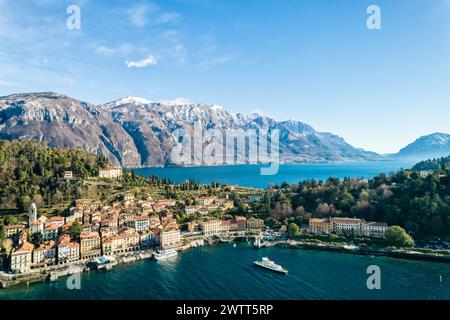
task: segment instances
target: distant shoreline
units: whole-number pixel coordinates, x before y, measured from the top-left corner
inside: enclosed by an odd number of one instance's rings
[[[188,168],[198,168],[221,167],[249,166],[259,167],[269,165],[273,162],[268,162],[266,163],[247,163],[227,164],[197,165],[187,165],[183,166],[179,165],[162,165],[140,166],[126,166],[123,168],[127,170],[146,169],[151,169],[158,168],[162,169],[177,168],[181,169]],[[279,162],[279,165],[302,165],[325,164],[340,164],[363,163],[386,162],[413,162],[413,160],[403,159],[383,158],[385,159],[367,160],[355,160],[333,161],[316,161],[294,162]]]
[[[298,241],[298,245],[281,244],[275,246],[282,247],[287,247],[291,249],[306,249],[313,250],[330,251],[350,254],[365,255],[387,256],[389,257],[413,260],[431,261],[435,262],[450,263],[450,255],[436,255],[424,253],[416,252],[413,248],[409,250],[402,249],[394,250],[389,250],[385,248],[361,248],[358,250],[345,249],[344,247],[330,244],[325,245],[323,244],[318,244],[310,243],[302,241]]]

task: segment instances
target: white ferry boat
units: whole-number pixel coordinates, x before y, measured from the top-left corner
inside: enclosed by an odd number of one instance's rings
[[[255,261],[254,264],[260,267],[276,272],[286,274],[288,273],[288,270],[285,269],[279,265],[278,265],[273,261],[266,257],[263,257],[261,261]]]
[[[174,257],[178,255],[177,251],[175,249],[171,249],[169,250],[161,250],[153,254],[155,259],[158,260],[164,260],[169,258]]]
[[[351,251],[359,251],[360,247],[353,245],[345,245],[342,247],[346,250]]]

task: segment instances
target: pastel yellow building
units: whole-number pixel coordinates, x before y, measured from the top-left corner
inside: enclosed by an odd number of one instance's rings
[[[160,243],[162,250],[174,248],[179,246],[181,241],[181,235],[180,230],[176,229],[170,229],[168,230],[162,230],[160,234]]]
[[[89,259],[99,257],[101,254],[101,240],[98,232],[82,232],[80,236],[80,253],[81,259]]]
[[[264,229],[264,221],[261,219],[259,219],[251,218],[247,220],[247,229],[250,230],[260,230]]]
[[[309,228],[311,233],[318,234],[327,234],[331,233],[332,229],[332,225],[329,219],[310,218],[309,221]]]
[[[199,228],[203,233],[206,236],[212,236],[221,234],[224,230],[222,223],[222,221],[215,219],[211,219],[213,220],[202,221],[198,222]]]

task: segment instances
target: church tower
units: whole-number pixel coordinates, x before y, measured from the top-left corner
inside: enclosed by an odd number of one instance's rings
[[[33,203],[30,205],[29,212],[29,216],[28,214],[29,220],[29,224],[37,220],[37,207],[35,203]]]

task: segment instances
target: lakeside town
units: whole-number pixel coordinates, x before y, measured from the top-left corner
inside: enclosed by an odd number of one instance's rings
[[[445,226],[446,209],[442,200],[449,182],[446,164],[431,168],[429,164],[419,164],[417,168],[402,170],[388,175],[381,173],[372,179],[356,178],[317,180],[312,179],[289,184],[271,185],[264,189],[215,183],[199,184],[194,179],[175,184],[171,179],[139,175],[132,170],[112,166],[104,156],[72,148],[62,149],[49,147],[39,142],[0,142],[1,181],[0,252],[0,288],[41,281],[54,280],[71,274],[98,269],[111,269],[116,265],[145,259],[176,255],[181,251],[194,247],[239,241],[252,242],[255,248],[280,247],[335,251],[356,254],[385,255],[395,257],[450,262],[450,247]],[[432,215],[425,214],[434,207]]]
[[[276,231],[266,226],[263,219],[225,214],[236,209],[236,201],[231,200],[230,196],[237,191],[244,201],[238,205],[250,206],[264,201],[265,194],[263,190],[244,188],[223,185],[217,187],[217,195],[203,195],[190,198],[173,199],[166,197],[154,197],[146,193],[127,191],[107,203],[92,199],[76,199],[66,215],[39,216],[36,204],[32,203],[28,211],[27,220],[4,226],[4,237],[11,240],[12,246],[9,257],[3,252],[1,264],[8,267],[0,273],[0,279],[3,287],[47,279],[55,280],[60,276],[91,269],[112,268],[115,264],[129,262],[151,257],[154,253],[175,250],[180,251],[207,244],[226,243],[238,239],[255,239],[255,246],[261,247],[282,243],[293,243],[289,238],[299,232],[308,235],[352,235],[376,239],[383,239],[388,228],[386,223],[365,221],[363,219],[338,217],[318,218],[309,218],[309,224],[302,227],[300,231],[287,229],[292,226],[281,225]],[[122,179],[122,169],[111,168],[99,171],[99,179]],[[181,224],[174,212],[181,212],[183,216],[194,217],[187,223]],[[74,179],[72,171],[66,171],[63,179]]]

